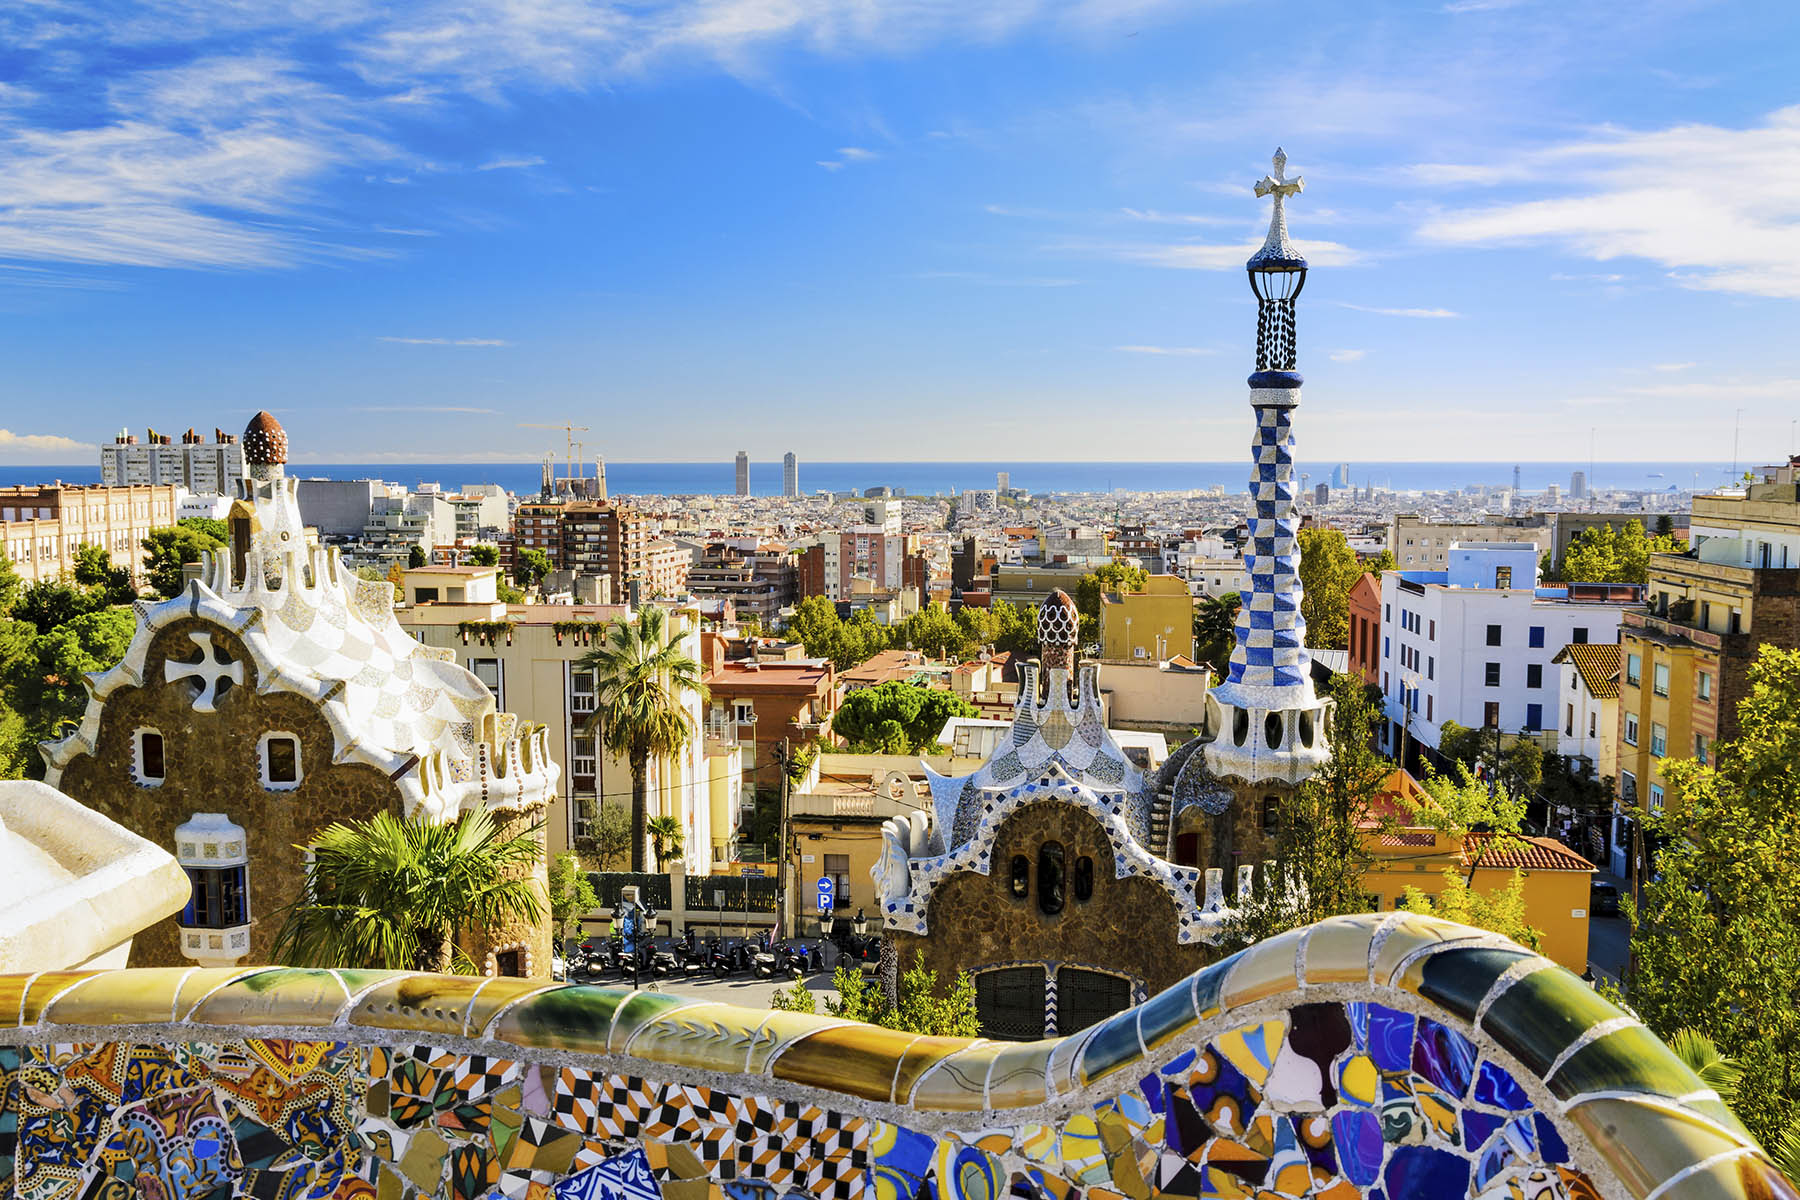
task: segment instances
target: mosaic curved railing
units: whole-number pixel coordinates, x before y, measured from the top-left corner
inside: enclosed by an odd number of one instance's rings
[[[528,981],[354,971],[160,969],[0,977],[1,1169],[25,1200],[211,1200],[220,1196],[546,1200],[761,1200],[783,1194],[890,1200],[989,1200],[1005,1195],[1098,1200],[1159,1195],[1235,1198],[1605,1197],[1609,1200],[1797,1195],[1720,1102],[1647,1030],[1551,962],[1468,928],[1416,915],[1339,918],[1262,943],[1077,1036],[1026,1045],[940,1038],[673,996]]]

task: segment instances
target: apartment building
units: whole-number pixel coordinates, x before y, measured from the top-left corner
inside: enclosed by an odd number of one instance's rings
[[[511,529],[511,520],[508,495],[497,483],[467,486],[463,492],[445,497],[453,512],[455,541],[460,542],[496,542]]]
[[[907,585],[907,560],[920,552],[918,536],[902,533],[902,503],[897,500],[874,500],[863,503],[862,521],[838,530],[824,533],[817,542],[803,550],[797,582],[802,596],[820,595],[837,602],[849,599],[854,592],[876,589],[899,589]]]
[[[168,435],[149,430],[143,443],[122,428],[111,445],[103,446],[100,453],[101,485],[111,487],[170,485],[200,497],[236,496],[236,481],[244,477],[243,450],[236,437],[215,428],[213,442],[206,441],[190,427],[177,442]]]
[[[742,766],[746,787],[778,787],[781,776],[779,750],[784,739],[794,751],[808,744],[831,743],[830,724],[837,708],[838,690],[834,668],[828,660],[760,661],[754,658],[727,658],[728,640],[720,634],[702,634],[703,664],[708,668],[705,681],[710,703],[706,719],[708,728],[735,738],[744,748]]]
[[[1365,572],[1352,587],[1347,600],[1348,634],[1347,653],[1350,670],[1370,685],[1379,685],[1381,672],[1382,606],[1380,577]]]
[[[1404,571],[1443,571],[1449,569],[1451,547],[1455,544],[1532,544],[1540,553],[1554,546],[1555,531],[1549,514],[1538,513],[1514,517],[1493,516],[1477,523],[1454,523],[1431,521],[1417,514],[1396,514],[1389,523],[1387,546],[1392,550],[1397,565]]]
[[[406,605],[395,613],[401,627],[422,643],[448,651],[502,699],[503,710],[546,726],[552,749],[564,766],[559,792],[546,816],[546,843],[550,853],[584,848],[601,804],[629,807],[632,784],[629,763],[606,753],[585,727],[595,708],[596,678],[578,665],[610,622],[632,618],[625,606],[551,605],[507,605],[497,601],[498,568],[432,568],[405,572]],[[705,874],[731,860],[743,797],[741,759],[733,731],[707,729],[699,693],[686,693],[682,702],[694,725],[681,754],[651,763],[646,784],[649,816],[676,816],[685,830],[683,855],[689,874]],[[699,615],[691,606],[663,605],[686,653],[700,661]]]
[[[1667,797],[1662,765],[1671,758],[1710,759],[1712,743],[1737,735],[1737,705],[1749,692],[1749,670],[1763,644],[1791,649],[1800,646],[1800,456],[1779,467],[1765,468],[1762,482],[1693,499],[1688,552],[1651,556],[1646,608],[1626,614],[1621,634],[1618,833],[1627,834],[1635,810],[1661,811]]]
[[[711,543],[705,548],[698,563],[688,569],[685,583],[696,599],[730,600],[737,617],[754,617],[766,631],[778,624],[781,611],[795,603],[799,595],[797,566],[794,557],[781,546],[773,544],[748,549],[731,543]]]
[[[72,575],[78,551],[84,545],[97,545],[109,553],[113,564],[130,568],[134,584],[144,584],[144,554],[141,542],[152,529],[176,524],[179,489],[172,484],[117,486],[78,486],[59,484],[0,488],[0,545],[25,584]]]
[[[1173,575],[1150,575],[1142,591],[1102,594],[1100,608],[1101,659],[1124,661],[1137,660],[1165,662],[1178,657],[1192,660],[1194,652],[1193,627],[1193,601],[1185,581]]]
[[[1382,748],[1399,752],[1403,737],[1435,749],[1446,720],[1471,728],[1495,727],[1507,733],[1551,734],[1560,727],[1561,706],[1555,657],[1566,645],[1616,641],[1622,614],[1641,602],[1641,588],[1630,584],[1578,584],[1538,587],[1538,550],[1534,543],[1474,543],[1449,547],[1447,572],[1392,571],[1381,579],[1380,678],[1388,724],[1382,731]]]

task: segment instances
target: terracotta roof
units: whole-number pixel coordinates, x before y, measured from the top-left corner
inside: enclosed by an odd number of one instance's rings
[[[1590,693],[1597,699],[1617,698],[1621,656],[1620,646],[1615,643],[1573,643],[1564,647],[1553,659],[1554,663],[1570,662],[1575,665]]]
[[[1481,856],[1480,866],[1485,868],[1593,872],[1596,868],[1593,864],[1555,839],[1546,837],[1520,838],[1520,843],[1511,849]],[[1464,839],[1465,856],[1481,851],[1482,844],[1494,836],[1489,832],[1469,832]]]

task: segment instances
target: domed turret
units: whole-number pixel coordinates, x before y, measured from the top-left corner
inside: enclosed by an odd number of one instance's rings
[[[267,411],[259,411],[246,426],[243,438],[244,461],[251,466],[278,466],[286,463],[288,447],[285,431],[279,422]]]
[[[1079,632],[1079,615],[1074,602],[1065,591],[1058,589],[1052,591],[1038,611],[1037,628],[1041,659],[1045,670],[1071,670]]]

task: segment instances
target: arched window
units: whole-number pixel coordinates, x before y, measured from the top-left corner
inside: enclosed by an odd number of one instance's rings
[[[1074,898],[1079,902],[1085,902],[1091,899],[1094,885],[1094,865],[1091,857],[1083,855],[1076,860],[1073,875],[1073,888]]]
[[[1057,842],[1047,842],[1039,849],[1038,860],[1037,904],[1041,912],[1046,915],[1056,915],[1063,909],[1065,900],[1065,859],[1063,846]]]
[[[1263,834],[1267,837],[1271,837],[1276,834],[1279,828],[1281,814],[1281,806],[1280,797],[1276,795],[1268,795],[1263,798],[1261,815]]]
[[[1010,870],[1010,884],[1012,897],[1022,899],[1028,896],[1030,888],[1029,871],[1029,861],[1025,855],[1014,855],[1011,861]]]
[[[1314,745],[1314,725],[1311,713],[1303,711],[1299,716],[1299,734],[1303,746],[1309,749]]]
[[[1233,743],[1241,748],[1247,740],[1249,727],[1249,716],[1247,711],[1237,707],[1234,711],[1233,722]]]
[[[1280,747],[1282,739],[1282,724],[1280,714],[1275,712],[1270,712],[1265,718],[1265,744],[1271,749],[1276,749]]]

